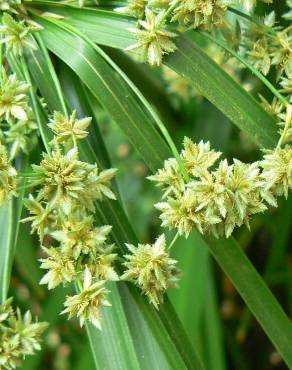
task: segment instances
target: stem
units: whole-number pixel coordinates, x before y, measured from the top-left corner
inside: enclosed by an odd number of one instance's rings
[[[249,69],[252,73],[256,75],[271,92],[286,106],[290,105],[283,95],[281,95],[277,89],[257,70],[242,57],[231,48],[221,41],[209,34],[205,32],[204,31],[204,36],[208,39],[227,51],[237,59]]]
[[[169,251],[173,246],[177,240],[180,235],[179,232],[177,232],[170,244],[168,248]]]
[[[42,52],[45,59],[46,64],[51,74],[52,79],[55,85],[56,90],[63,112],[68,119],[68,113],[67,108],[65,102],[64,96],[63,96],[60,84],[54,68],[51,61],[50,57],[41,37],[38,33],[35,36]]]
[[[287,107],[286,118],[284,129],[282,133],[276,148],[276,150],[280,148],[282,145],[284,141],[289,128],[291,124],[292,118],[292,105],[288,105]]]
[[[164,12],[163,17],[162,17],[157,25],[158,28],[164,21],[165,21],[168,16],[175,8],[177,4],[175,3],[171,6]]]
[[[2,48],[2,44],[0,44],[0,65],[1,63],[0,68],[0,81],[2,84],[2,73],[3,63]]]
[[[33,173],[18,173],[18,176],[23,177],[32,177],[41,176],[41,174],[36,172],[31,172]]]
[[[38,105],[37,100],[32,88],[32,83],[28,69],[25,61],[23,57],[21,59],[21,65],[23,74],[26,81],[31,84],[30,90],[30,94],[31,100],[34,110],[34,114],[35,114],[38,125],[47,153],[50,154],[50,149],[45,139],[45,135],[42,128],[42,124],[40,115],[38,109]]]

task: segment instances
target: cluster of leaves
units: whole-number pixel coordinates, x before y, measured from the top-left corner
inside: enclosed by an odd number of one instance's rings
[[[21,365],[23,358],[28,355],[31,355],[40,350],[41,336],[44,331],[47,327],[47,323],[33,322],[31,314],[28,310],[23,316],[18,308],[15,311],[12,307],[12,300],[11,298],[0,304],[0,368],[7,369],[8,370],[13,369]]]

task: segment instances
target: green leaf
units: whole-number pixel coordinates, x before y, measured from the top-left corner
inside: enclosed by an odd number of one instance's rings
[[[209,249],[214,257],[230,279],[246,303],[249,308],[256,318],[285,361],[289,368],[292,368],[292,353],[291,349],[292,337],[292,323],[284,313],[281,307],[261,277],[233,238],[222,240],[212,239],[208,240]]]
[[[260,105],[253,97],[242,88],[240,84],[236,82],[201,49],[198,45],[198,41],[208,39],[202,34],[191,31],[177,38],[176,44],[178,48],[176,52],[165,58],[165,64],[186,79],[205,97],[221,111],[237,126],[242,130],[257,144],[266,148],[274,147],[276,145],[278,136],[275,121]],[[128,38],[126,38],[124,33],[128,28],[133,26],[132,20],[124,16],[118,15],[111,12],[96,10],[88,10],[84,11],[77,8],[65,6],[54,6],[49,9],[60,14],[66,16],[64,23],[67,23],[77,28],[98,44],[105,45],[121,49],[130,46],[136,42],[132,34],[128,32]],[[118,31],[122,35],[123,43],[116,35]]]
[[[9,286],[14,250],[15,240],[13,236],[15,232],[16,227],[15,216],[15,200],[11,200],[1,207],[0,212],[0,223],[1,227],[0,232],[0,274],[1,296],[1,302],[5,301],[7,294]]]
[[[11,273],[16,246],[18,236],[19,226],[19,221],[21,217],[22,210],[23,204],[24,189],[20,191],[17,199],[13,198],[0,208],[0,303],[6,300],[10,282]],[[17,170],[21,170],[25,169],[27,164],[27,159],[22,158],[17,161],[16,166]],[[21,184],[24,185],[23,181]]]

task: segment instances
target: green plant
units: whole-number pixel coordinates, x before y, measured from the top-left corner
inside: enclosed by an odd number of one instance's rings
[[[59,344],[51,344],[55,359],[48,365],[56,369],[78,368],[131,369],[227,369],[222,334],[219,317],[213,270],[207,251],[213,255],[275,347],[285,364],[292,369],[292,326],[288,317],[263,279],[241,249],[236,239],[247,247],[252,236],[257,238],[256,221],[262,227],[275,208],[289,228],[289,217],[284,212],[292,185],[292,102],[291,98],[292,48],[291,27],[285,23],[291,19],[291,1],[281,8],[270,1],[192,0],[144,0],[84,2],[42,1],[3,2],[0,32],[1,42],[0,110],[1,122],[0,170],[1,238],[0,282],[2,306],[6,316],[11,307],[7,297],[14,256],[19,269],[12,274],[23,276],[23,257],[32,271],[26,278],[36,300],[41,302],[43,320],[55,323],[60,312],[79,318],[80,326],[85,325],[93,359],[86,352],[78,364],[68,360]],[[265,274],[267,279],[283,265],[290,237],[288,232],[279,253],[271,249]],[[1,354],[8,351],[6,332],[0,325],[0,367],[10,369],[19,363],[1,359]],[[228,343],[233,366],[249,369],[241,359],[236,344]],[[44,367],[46,359],[40,354],[24,362],[23,369]],[[200,108],[203,116],[213,114],[208,134],[204,133],[204,120],[193,129],[195,117],[200,118]],[[162,234],[157,222],[146,228],[150,211],[162,220],[162,226],[175,231]],[[78,334],[73,321],[72,338],[66,338],[78,352],[78,339],[87,346],[82,334]],[[215,120],[232,132],[226,118],[241,130],[243,138],[235,130],[229,138],[216,125]],[[240,319],[239,333],[243,339],[250,315],[246,310]],[[130,169],[137,164],[137,158],[143,159],[142,178],[137,180]],[[131,203],[136,195],[141,205],[140,213],[132,217]],[[179,286],[180,270],[187,275],[177,292],[170,291],[170,300],[165,293],[170,288]],[[131,191],[147,182],[144,192],[128,195],[124,180]],[[152,180],[163,190],[162,201],[153,192]],[[126,161],[128,171],[122,167],[130,146],[137,151]],[[128,140],[115,156],[115,140]],[[287,273],[280,282],[291,295]],[[38,285],[39,281],[55,291],[50,295]],[[147,243],[141,243],[142,231],[148,230]],[[37,259],[46,271],[41,280]],[[30,349],[19,351],[19,358],[32,353]],[[45,339],[47,344],[54,343],[51,332]],[[226,158],[217,163],[222,154],[213,145],[223,151]],[[191,290],[193,278],[197,278],[196,290]],[[66,337],[66,331],[58,331],[58,338]],[[43,252],[35,252],[34,247],[39,243]],[[249,79],[249,91],[241,86]],[[193,265],[187,268],[189,252]],[[268,9],[266,17],[256,15]],[[197,299],[193,306],[189,292]],[[46,324],[39,324],[38,336]],[[205,309],[208,313],[199,327]],[[153,203],[162,214],[155,213]],[[180,129],[176,119],[184,123]],[[29,236],[28,221],[33,235]],[[243,230],[244,223],[251,231]],[[14,317],[23,318],[19,312]]]

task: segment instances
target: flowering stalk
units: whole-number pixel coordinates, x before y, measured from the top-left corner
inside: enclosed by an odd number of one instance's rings
[[[75,111],[68,118],[59,112],[55,112],[49,125],[55,135],[51,144],[52,148],[51,155],[43,154],[43,159],[39,165],[33,165],[34,176],[29,178],[30,186],[38,189],[35,196],[31,193],[25,204],[31,215],[22,221],[32,221],[32,232],[37,232],[47,257],[41,259],[41,268],[48,270],[42,279],[40,284],[48,284],[48,288],[52,289],[59,285],[83,281],[81,293],[66,299],[64,313],[68,312],[70,317],[79,316],[81,327],[86,319],[90,320],[96,327],[101,328],[100,308],[108,302],[105,298],[108,292],[104,286],[106,281],[119,280],[113,266],[116,256],[113,252],[114,246],[107,243],[107,237],[111,230],[111,226],[107,225],[95,228],[92,214],[95,210],[95,201],[101,200],[105,197],[115,200],[115,196],[108,186],[116,171],[115,168],[99,172],[96,165],[91,165],[79,160],[77,141],[85,138],[88,134],[87,130],[92,118],[77,119]],[[50,242],[47,246],[47,237]]]

